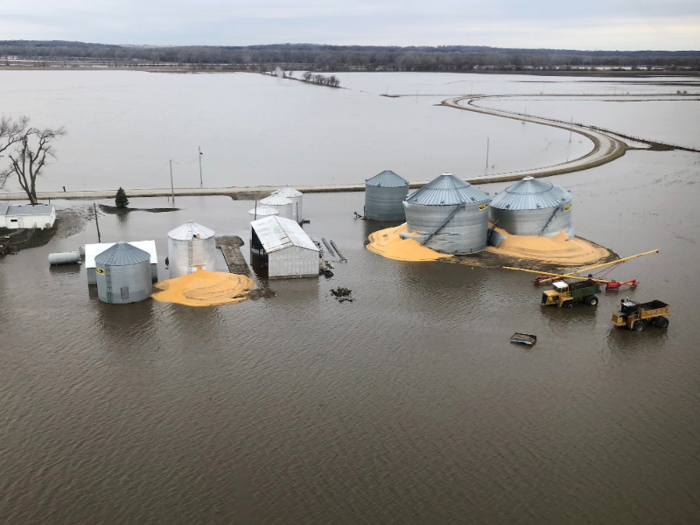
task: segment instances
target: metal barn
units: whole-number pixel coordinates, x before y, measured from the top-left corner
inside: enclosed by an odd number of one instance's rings
[[[319,249],[299,225],[293,220],[277,216],[271,216],[251,222],[251,256],[268,269],[268,278],[318,277],[319,273],[320,256]]]
[[[366,188],[364,216],[369,219],[379,221],[403,221],[406,217],[403,202],[407,195],[409,190],[409,182],[390,170],[386,170],[371,178],[366,180]]]

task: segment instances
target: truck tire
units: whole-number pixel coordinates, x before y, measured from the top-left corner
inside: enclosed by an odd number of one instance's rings
[[[595,296],[588,296],[585,301],[587,305],[592,306],[597,306],[598,302],[598,298]]]
[[[574,301],[570,300],[568,301],[566,301],[563,305],[564,308],[573,308],[574,306]]]
[[[655,326],[659,328],[667,328],[669,325],[669,320],[665,317],[658,317],[655,321]]]
[[[642,321],[638,321],[635,321],[633,325],[633,330],[639,332],[644,331],[646,327],[645,323]]]

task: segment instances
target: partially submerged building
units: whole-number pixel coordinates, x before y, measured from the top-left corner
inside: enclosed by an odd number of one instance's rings
[[[390,170],[386,170],[367,180],[366,181],[366,189],[364,215],[367,219],[379,221],[403,221],[406,217],[403,203],[409,191],[409,182]]]
[[[299,225],[296,221],[277,216],[271,216],[251,222],[251,256],[257,259],[258,263],[267,268],[269,278],[318,277],[319,273],[320,257],[319,249]]]
[[[216,271],[216,240],[214,231],[189,220],[187,223],[168,232],[168,248],[170,277],[174,278],[189,274],[196,271],[198,266],[207,271]]]
[[[125,242],[118,242],[95,257],[96,267],[98,296],[101,301],[113,304],[121,304],[132,303],[144,300],[150,297],[152,289],[151,270],[150,263],[151,257],[147,252]]]
[[[84,245],[85,267],[87,275],[88,285],[97,285],[96,260],[97,256],[115,245],[117,243],[94,243]],[[129,244],[134,247],[149,253],[150,263],[151,281],[154,282],[158,281],[158,257],[156,248],[156,244],[154,240],[147,240],[143,241],[130,241]]]
[[[492,224],[512,235],[553,237],[564,231],[570,238],[574,238],[574,232],[572,208],[572,194],[567,190],[550,182],[530,177],[526,177],[493,197],[490,209],[490,219]]]
[[[6,202],[0,202],[0,228],[16,229],[29,228],[33,228],[44,229],[53,227],[56,219],[55,207],[50,204],[39,204],[33,205],[29,204],[23,205],[11,205]]]
[[[456,177],[450,173],[444,173],[406,198],[404,202],[408,233],[400,235],[404,238],[411,238],[436,252],[450,254],[466,254],[478,252],[486,248],[487,244],[490,197],[487,193]]]

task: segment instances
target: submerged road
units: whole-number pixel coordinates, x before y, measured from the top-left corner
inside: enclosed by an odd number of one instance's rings
[[[443,101],[441,105],[446,107],[550,126],[574,132],[591,140],[594,145],[593,150],[581,157],[567,162],[545,167],[505,173],[487,174],[464,179],[469,183],[504,182],[522,179],[527,176],[539,178],[589,169],[612,161],[624,155],[628,147],[626,143],[605,133],[580,125],[534,116],[474,106],[474,101],[490,96],[462,96]],[[126,193],[130,198],[145,197],[166,197],[172,194],[176,197],[191,196],[228,196],[237,200],[253,200],[265,197],[281,186],[251,186],[245,187],[194,188],[127,189]],[[57,192],[38,192],[38,199],[44,201],[51,199],[99,200],[114,198],[117,189],[96,190]],[[365,192],[365,185],[362,183],[341,185],[293,185],[296,189],[304,193]],[[0,194],[0,200],[27,200],[25,193]],[[410,188],[419,188],[430,181],[410,182]],[[468,104],[464,105],[459,103],[466,100]]]

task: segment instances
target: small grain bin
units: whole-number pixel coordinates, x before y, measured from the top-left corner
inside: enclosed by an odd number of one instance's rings
[[[299,223],[303,222],[303,194],[295,189],[287,186],[276,191],[272,194],[284,197],[292,201],[292,207],[293,211],[292,215],[292,219]]]
[[[449,173],[444,173],[406,198],[404,202],[408,232],[417,232],[417,236],[410,236],[421,244],[440,253],[457,254],[475,253],[487,247],[489,195],[483,191]]]
[[[279,209],[268,206],[260,205],[248,211],[249,213],[251,222],[258,219],[279,214]]]
[[[570,192],[549,182],[530,177],[526,177],[492,198],[490,212],[490,220],[500,228],[513,235],[554,237],[563,230],[570,238],[574,238],[574,232],[572,212],[572,196]]]
[[[366,188],[364,216],[369,219],[379,221],[401,221],[406,219],[403,203],[409,191],[409,182],[392,171],[386,170],[371,178],[366,180]]]
[[[285,218],[293,220],[293,201],[280,195],[274,194],[259,201],[260,204],[275,208],[279,211],[279,217]]]
[[[185,224],[168,232],[168,244],[170,276],[174,278],[189,274],[196,270],[197,265],[208,271],[216,271],[216,249],[215,232],[192,221]]]
[[[152,285],[151,276],[151,257],[149,253],[125,242],[118,242],[95,257],[98,296],[101,301],[113,304],[121,304],[138,302],[147,299],[151,294]]]

